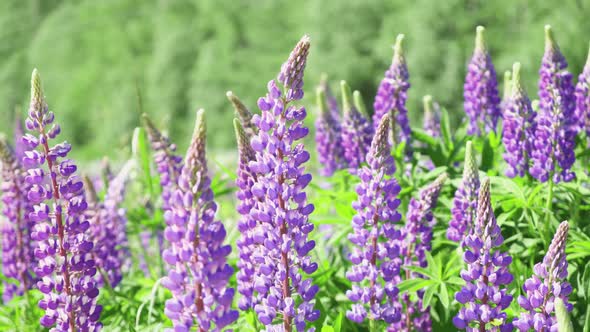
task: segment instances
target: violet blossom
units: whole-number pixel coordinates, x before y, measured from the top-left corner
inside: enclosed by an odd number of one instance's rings
[[[353,170],[357,169],[365,160],[368,151],[371,145],[374,133],[372,124],[368,121],[367,114],[362,113],[354,106],[352,96],[351,89],[345,81],[341,81],[341,85],[343,102],[343,120],[341,125],[342,137],[342,146],[344,150],[344,157],[347,167]]]
[[[94,278],[97,271],[92,254],[94,246],[90,239],[90,222],[84,217],[87,206],[84,196],[83,182],[76,174],[77,168],[73,161],[66,158],[72,147],[66,142],[50,146],[50,140],[55,139],[60,132],[60,127],[54,121],[54,113],[49,111],[42,91],[39,73],[34,69],[32,76],[31,101],[26,126],[28,132],[22,139],[27,148],[23,157],[23,163],[27,170],[26,182],[31,186],[27,198],[34,206],[28,217],[35,225],[30,237],[38,243],[34,253],[39,262],[35,272],[40,281],[36,285],[43,295],[38,306],[46,312],[40,321],[42,325],[55,331],[98,331],[101,326],[99,319],[102,308],[96,301],[99,291]]]
[[[345,164],[343,145],[341,134],[341,125],[330,110],[326,102],[326,91],[321,88],[317,88],[317,103],[319,110],[319,115],[315,123],[316,129],[315,139],[318,158],[321,165],[320,174],[328,177],[338,170],[344,168]]]
[[[576,119],[578,119],[578,124],[581,130],[586,131],[586,136],[590,143],[590,50],[582,73],[578,76],[578,82],[575,87],[576,109]]]

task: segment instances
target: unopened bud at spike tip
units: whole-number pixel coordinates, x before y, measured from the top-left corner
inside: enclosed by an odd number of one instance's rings
[[[487,47],[485,37],[485,27],[481,26],[477,26],[476,31],[476,48],[475,46],[476,51],[484,52],[484,54],[487,50]]]
[[[364,116],[368,119],[369,119],[369,115],[367,110],[361,93],[357,90],[356,89],[353,93],[354,104],[358,111]]]
[[[345,114],[351,112],[351,111],[353,107],[353,101],[351,89],[347,82],[343,80],[343,81],[340,82],[341,87],[342,99],[343,107],[343,111]]]

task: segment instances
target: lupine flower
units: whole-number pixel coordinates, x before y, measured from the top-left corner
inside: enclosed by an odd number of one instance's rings
[[[154,153],[154,159],[160,178],[160,184],[162,188],[162,207],[165,211],[169,209],[170,200],[173,193],[176,189],[182,166],[182,157],[176,154],[176,145],[170,142],[169,138],[161,133],[145,113],[143,115],[144,124]]]
[[[433,234],[433,229],[436,222],[432,211],[437,204],[438,196],[447,177],[447,173],[442,173],[435,181],[420,192],[419,199],[411,198],[406,216],[406,222],[401,232],[401,239],[400,244],[404,267],[412,266],[427,267],[426,253],[431,251],[431,245]],[[423,291],[418,291],[418,302],[412,302],[407,293],[403,295],[403,300],[405,304],[405,310],[402,314],[402,318],[399,323],[395,324],[392,331],[413,331],[428,332],[432,331],[430,315],[430,307],[424,308],[422,303]],[[405,274],[405,280],[421,276],[416,273],[406,269]]]
[[[231,91],[226,92],[226,96],[230,102],[234,106],[235,113],[238,117],[245,131],[249,137],[251,137],[256,134],[258,130],[252,121],[253,114],[238,97]]]
[[[173,297],[166,301],[165,314],[172,320],[174,328],[169,331],[189,331],[196,325],[200,331],[221,330],[238,318],[238,312],[230,309],[235,290],[228,287],[228,281],[234,270],[228,265],[226,257],[231,251],[231,246],[222,244],[227,234],[223,224],[214,218],[217,208],[211,188],[211,181],[208,175],[207,162],[205,153],[206,135],[204,111],[198,110],[194,132],[178,182],[178,187],[171,196],[169,210],[165,211],[167,225],[164,235],[171,246],[163,251],[163,258],[170,266],[169,274],[163,279],[163,285],[171,291]]]
[[[44,295],[38,305],[46,312],[40,321],[42,325],[56,331],[94,331],[100,329],[101,325],[99,319],[102,307],[96,304],[96,299],[99,293],[95,279],[96,269],[95,262],[92,258],[93,244],[89,239],[90,223],[84,218],[87,205],[84,196],[83,183],[76,174],[77,168],[73,161],[66,158],[72,147],[66,142],[50,146],[50,140],[55,139],[60,131],[60,126],[54,123],[54,113],[49,111],[42,92],[39,74],[34,69],[32,77],[31,101],[26,126],[29,132],[37,134],[26,134],[22,139],[28,149],[24,152],[23,163],[27,170],[26,181],[31,187],[26,198],[35,206],[29,214],[30,221],[36,223],[30,237],[38,243],[34,256],[39,260],[35,273],[40,280],[37,286]]]
[[[587,138],[590,138],[590,49],[589,51],[587,60],[582,73],[578,76],[578,82],[575,87],[576,109],[576,117],[579,121],[579,126],[581,130],[585,130]]]
[[[248,167],[253,183],[250,190],[255,202],[250,211],[250,215],[256,223],[253,239],[257,249],[251,258],[255,262],[253,274],[255,296],[257,300],[254,309],[260,322],[266,327],[266,331],[305,331],[307,322],[315,321],[319,316],[319,311],[314,309],[315,298],[318,288],[309,277],[304,277],[316,271],[318,267],[317,263],[311,261],[310,251],[315,247],[315,242],[308,239],[308,235],[315,227],[308,219],[314,208],[313,204],[308,204],[305,189],[311,180],[311,175],[306,173],[304,164],[310,157],[301,141],[310,131],[302,125],[306,115],[306,109],[292,104],[303,97],[303,74],[310,45],[308,36],[304,36],[297,44],[287,60],[283,65],[277,79],[268,82],[268,94],[257,101],[262,114],[253,116],[253,121],[260,130],[251,140],[251,146],[255,153],[254,160],[248,163]]]
[[[451,218],[447,232],[447,238],[453,241],[462,243],[465,236],[471,231],[470,228],[474,223],[477,209],[477,201],[480,183],[478,167],[475,158],[471,141],[468,141],[466,145],[465,160],[462,181],[455,194],[453,201],[453,206],[451,210]]]
[[[534,141],[534,147],[531,158],[533,163],[529,173],[541,182],[547,182],[550,178],[555,182],[569,182],[575,178],[575,174],[570,169],[575,161],[574,151],[578,125],[578,121],[575,117],[575,104],[574,89],[572,81],[572,75],[566,70],[567,63],[554,39],[551,27],[548,24],[545,28],[545,50],[540,71],[539,91],[540,107],[537,117]]]
[[[556,298],[561,298],[569,312],[573,307],[568,301],[568,296],[572,291],[572,287],[567,281],[568,273],[567,269],[568,265],[566,258],[566,244],[569,226],[566,220],[560,224],[545,256],[542,262],[535,264],[533,276],[525,281],[523,288],[525,295],[519,296],[518,303],[527,312],[521,313],[519,318],[514,321],[514,326],[521,331],[527,331],[532,330],[540,332],[557,331],[557,321],[554,309],[554,302]]]
[[[240,215],[238,222],[238,229],[241,235],[237,242],[239,257],[237,264],[238,269],[237,276],[238,291],[242,296],[239,301],[238,305],[241,310],[253,309],[257,302],[254,292],[254,277],[256,262],[253,258],[259,245],[255,240],[257,222],[250,212],[256,201],[252,193],[252,187],[257,179],[257,175],[249,170],[249,163],[255,160],[255,152],[251,146],[250,137],[242,126],[240,120],[234,118],[234,126],[238,147],[239,157],[236,184],[238,188],[236,196],[239,201],[237,210]]]
[[[440,108],[438,104],[433,102],[432,96],[428,95],[423,97],[423,107],[424,109],[423,126],[424,131],[430,136],[433,137],[441,137],[440,123],[440,119],[441,115],[440,112]]]
[[[367,166],[363,166],[358,173],[361,181],[356,189],[358,200],[352,204],[357,213],[352,220],[353,231],[348,237],[354,246],[350,255],[350,259],[353,265],[346,275],[353,284],[352,289],[347,291],[348,298],[354,303],[346,315],[350,320],[360,323],[366,320],[375,321],[381,320],[391,324],[399,321],[401,317],[401,306],[398,301],[398,290],[396,285],[399,281],[399,273],[401,264],[399,243],[400,231],[395,229],[395,225],[402,218],[397,209],[401,201],[397,196],[401,189],[397,181],[393,176],[395,172],[395,164],[390,152],[389,138],[390,134],[391,114],[386,114],[381,120],[367,156]]]
[[[374,103],[373,126],[376,129],[384,115],[390,113],[394,115],[392,118],[392,132],[396,132],[395,125],[399,125],[400,130],[394,138],[405,143],[408,148],[411,134],[411,130],[408,119],[406,106],[407,92],[410,87],[408,70],[404,54],[403,46],[404,34],[399,34],[396,39],[396,42],[393,48],[394,53],[391,65],[385,73],[384,77],[379,86],[378,90]]]
[[[330,112],[326,103],[326,93],[321,87],[317,89],[317,102],[320,113],[315,123],[316,127],[316,134],[315,138],[319,161],[321,165],[320,173],[325,176],[330,176],[337,170],[342,169],[345,165],[344,154],[342,142],[340,123],[333,116],[332,112]]]
[[[464,86],[464,109],[469,119],[468,134],[478,136],[485,132],[495,131],[498,120],[501,115],[499,104],[501,102],[498,91],[496,73],[484,39],[485,28],[479,25],[476,30],[476,37],[474,53],[468,66],[468,70]]]
[[[461,277],[465,280],[466,284],[460,291],[455,294],[455,298],[462,306],[459,312],[453,319],[454,325],[459,329],[465,329],[469,331],[513,331],[513,325],[507,321],[507,314],[502,311],[509,307],[513,297],[507,293],[507,287],[514,279],[507,266],[512,262],[512,258],[507,253],[500,251],[499,247],[503,244],[503,238],[500,227],[497,225],[491,204],[489,179],[484,179],[479,192],[476,220],[472,230],[465,240],[465,250],[463,258],[468,268],[461,271]]]
[[[2,298],[5,303],[11,300],[13,296],[22,294],[33,287],[34,281],[31,273],[35,263],[35,259],[33,255],[34,243],[30,238],[31,224],[28,214],[33,209],[26,196],[30,185],[26,184],[24,170],[4,137],[0,135],[0,178],[2,182],[0,188],[1,192],[2,214],[6,219],[0,220],[0,231],[2,239],[2,275],[18,280],[18,284],[4,282]]]
[[[512,71],[507,69],[504,73],[503,88],[503,93],[502,98],[500,104],[501,113],[503,114],[505,112],[507,104],[511,96],[512,92],[512,84],[513,86],[511,79],[512,75]]]
[[[337,100],[329,86],[328,82],[328,78],[326,74],[322,74],[321,77],[319,87],[325,92],[326,98],[327,106],[331,114],[333,119],[339,123],[340,123],[341,119],[341,115],[339,106]]]
[[[516,176],[523,177],[527,173],[529,166],[529,158],[531,154],[533,138],[535,130],[534,125],[535,114],[532,108],[530,100],[522,84],[520,77],[520,63],[515,63],[513,67],[512,82],[512,89],[511,94],[506,103],[503,116],[503,135],[502,139],[506,152],[502,155],[509,166],[505,175],[512,178]]]
[[[86,213],[91,225],[90,227],[93,241],[95,246],[92,255],[99,273],[95,276],[99,285],[107,284],[111,288],[116,287],[122,279],[122,270],[126,262],[129,255],[127,248],[127,244],[126,227],[127,221],[124,210],[120,206],[123,201],[127,182],[129,178],[129,174],[133,167],[133,162],[128,162],[118,174],[110,183],[104,198],[104,202],[100,202],[96,194],[94,186],[90,180],[85,177],[84,181],[88,206]]]
[[[342,145],[344,149],[344,156],[347,166],[351,169],[356,169],[365,161],[366,155],[370,147],[374,132],[371,123],[369,122],[366,114],[363,114],[353,105],[351,89],[345,81],[341,81],[341,85],[343,101],[343,108],[344,116],[341,127],[342,133]]]

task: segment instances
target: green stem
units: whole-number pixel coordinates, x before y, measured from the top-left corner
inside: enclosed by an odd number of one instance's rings
[[[545,222],[543,226],[545,241],[550,241],[550,234],[548,234],[549,227],[550,221],[551,223],[552,206],[554,191],[554,185],[553,176],[551,176],[549,180],[548,191],[547,195],[546,208],[546,218]]]
[[[369,322],[369,332],[379,332],[377,328],[377,323],[374,319],[370,319]]]

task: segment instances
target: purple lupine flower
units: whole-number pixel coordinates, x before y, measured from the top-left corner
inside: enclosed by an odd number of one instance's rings
[[[170,269],[162,284],[172,292],[172,298],[166,301],[165,314],[172,320],[174,328],[168,331],[189,331],[196,325],[200,331],[221,330],[239,317],[237,311],[231,309],[235,289],[228,287],[228,281],[234,271],[227,263],[227,256],[231,251],[231,246],[222,244],[227,234],[223,224],[215,219],[217,208],[211,188],[211,181],[208,175],[207,162],[205,153],[206,135],[204,113],[202,109],[197,111],[196,122],[193,135],[178,182],[178,186],[171,196],[169,208],[165,213],[167,225],[164,235],[170,245],[163,253],[163,257]]]
[[[162,207],[164,211],[169,209],[170,200],[173,193],[176,190],[178,181],[182,167],[182,157],[176,154],[176,145],[170,141],[168,137],[161,133],[145,113],[143,115],[144,125],[148,135],[154,154],[154,159],[160,178],[160,184],[162,188]]]
[[[541,182],[545,182],[551,179],[555,182],[568,182],[575,179],[575,173],[570,170],[575,160],[574,149],[578,126],[578,121],[575,117],[575,106],[574,87],[572,81],[572,75],[566,70],[567,66],[566,60],[555,41],[551,27],[548,24],[545,28],[545,50],[540,71],[539,92],[540,105],[535,126],[534,147],[531,157],[533,164],[529,171],[531,175]]]
[[[464,107],[466,114],[469,119],[468,134],[480,136],[485,128],[485,132],[496,131],[496,127],[498,120],[501,116],[500,103],[496,73],[489,53],[486,45],[484,36],[485,28],[479,25],[476,30],[476,36],[474,52],[469,64],[464,86]]]
[[[238,271],[236,276],[237,278],[238,291],[242,296],[239,300],[238,305],[241,310],[253,309],[257,303],[257,299],[254,288],[254,278],[256,262],[253,258],[259,245],[255,240],[257,222],[250,212],[256,201],[252,193],[252,186],[257,181],[257,176],[254,172],[250,172],[248,164],[255,159],[255,152],[251,146],[250,137],[243,127],[240,120],[234,118],[234,126],[238,147],[239,157],[236,184],[238,188],[236,196],[239,201],[237,206],[237,210],[240,215],[238,222],[238,229],[241,235],[237,241],[237,245],[239,253],[239,259],[237,263]]]
[[[514,326],[521,331],[526,331],[533,330],[539,332],[557,331],[557,321],[554,309],[554,302],[556,298],[561,298],[569,312],[573,307],[568,301],[568,296],[572,291],[572,287],[567,281],[568,273],[567,269],[568,265],[566,258],[566,244],[569,226],[567,220],[560,224],[545,256],[542,262],[535,264],[533,276],[525,281],[523,288],[525,295],[519,296],[518,303],[526,312],[521,313],[519,318],[514,321]]]
[[[304,36],[297,44],[287,60],[283,65],[277,79],[268,82],[268,94],[257,101],[262,114],[253,116],[253,120],[260,131],[251,139],[251,146],[255,153],[254,160],[247,164],[253,181],[250,191],[255,202],[250,211],[250,215],[256,223],[253,238],[256,248],[251,258],[255,263],[253,275],[255,296],[258,299],[254,309],[260,322],[266,326],[266,331],[305,331],[307,322],[315,321],[319,316],[319,311],[314,309],[314,298],[318,290],[312,279],[305,276],[317,271],[318,263],[312,262],[310,254],[316,243],[308,239],[308,235],[315,227],[308,219],[314,208],[313,204],[308,204],[305,189],[311,180],[311,175],[306,173],[303,164],[311,158],[301,141],[310,131],[303,124],[306,114],[305,108],[291,104],[303,97],[303,75],[310,44],[308,36]]]
[[[83,183],[76,174],[77,168],[73,161],[66,158],[72,147],[66,142],[50,146],[50,140],[56,138],[60,131],[60,126],[54,123],[54,113],[49,111],[42,92],[40,78],[36,69],[32,75],[31,101],[26,126],[32,134],[26,134],[22,139],[28,150],[24,152],[23,165],[28,168],[26,180],[31,186],[26,198],[35,206],[29,214],[30,221],[36,223],[30,237],[38,243],[34,254],[39,261],[35,273],[40,280],[36,285],[44,295],[38,306],[46,312],[40,321],[42,325],[56,331],[97,331],[101,326],[99,319],[102,307],[95,302],[99,293],[95,279],[96,269],[95,262],[92,258],[93,244],[89,239],[90,222],[85,219],[86,202],[84,196]]]
[[[587,138],[590,138],[590,49],[589,51],[587,60],[582,73],[578,76],[578,82],[575,87],[576,109],[576,118],[580,122],[578,122],[580,129],[585,131]]]
[[[319,86],[325,93],[327,106],[334,121],[340,123],[341,119],[341,115],[340,110],[337,99],[332,92],[328,83],[328,78],[326,74],[322,74],[321,77]]]
[[[116,287],[122,279],[122,271],[129,255],[127,247],[126,225],[127,221],[124,210],[120,206],[123,200],[126,186],[133,163],[129,161],[114,179],[110,183],[103,202],[99,201],[95,188],[92,182],[89,178],[85,177],[84,182],[88,207],[85,214],[90,222],[91,237],[94,244],[94,249],[92,253],[92,257],[95,261],[97,270],[96,279],[100,286],[106,284],[110,288]]]
[[[424,131],[430,136],[433,137],[441,137],[440,121],[441,113],[439,105],[433,101],[432,96],[427,95],[423,97],[423,107],[424,109],[423,126]]]
[[[231,91],[226,92],[226,96],[234,108],[235,113],[240,121],[242,126],[249,137],[251,137],[256,134],[258,130],[252,121],[253,114],[237,96]]]
[[[502,311],[509,307],[513,296],[507,293],[507,287],[514,279],[507,266],[512,262],[512,257],[499,249],[504,240],[500,228],[497,224],[491,204],[489,179],[484,179],[479,192],[476,220],[470,233],[465,239],[465,251],[462,257],[467,264],[467,269],[461,270],[461,277],[465,280],[466,284],[460,291],[455,294],[455,298],[462,306],[459,312],[453,319],[454,325],[459,329],[465,329],[469,331],[513,331],[513,325],[507,321],[507,314]]]
[[[33,209],[26,196],[30,186],[25,181],[25,173],[15,154],[4,137],[0,136],[0,177],[2,181],[0,186],[2,207],[2,214],[6,219],[0,220],[0,231],[2,239],[2,274],[7,277],[16,279],[18,284],[3,282],[2,301],[7,302],[17,295],[21,295],[33,287],[34,282],[31,271],[36,263],[33,253],[35,244],[31,239],[30,234],[32,225],[27,215]]]
[[[432,211],[435,207],[437,203],[439,194],[447,178],[447,174],[443,173],[432,183],[421,191],[418,199],[411,198],[406,216],[406,222],[401,232],[400,248],[404,267],[412,266],[427,267],[426,253],[431,251],[433,234],[433,229],[436,222]],[[414,303],[406,292],[402,297],[405,304],[405,310],[402,314],[402,318],[399,323],[395,324],[392,331],[407,332],[413,331],[424,332],[428,332],[432,331],[430,313],[430,307],[424,308],[422,303],[423,291],[418,291],[418,300]],[[405,270],[405,280],[422,276],[409,270]]]
[[[396,42],[393,48],[394,52],[392,62],[389,68],[385,73],[384,77],[379,86],[374,102],[373,126],[376,129],[384,115],[390,113],[394,115],[392,118],[392,133],[396,132],[395,126],[399,125],[400,131],[394,137],[396,141],[404,142],[408,148],[411,131],[406,108],[407,92],[410,87],[409,78],[409,74],[404,54],[403,46],[404,34],[399,34],[396,39]]]
[[[500,104],[500,108],[502,115],[503,115],[506,110],[506,106],[507,106],[512,93],[512,71],[507,69],[504,73],[503,88],[503,93],[502,98]]]
[[[462,181],[455,194],[453,201],[453,206],[451,210],[451,218],[447,232],[447,239],[457,242],[462,243],[465,236],[471,232],[470,227],[474,224],[477,208],[477,201],[480,183],[478,167],[475,158],[471,141],[468,141],[466,145],[465,160]]]
[[[372,141],[374,133],[373,127],[368,120],[367,115],[360,112],[353,104],[351,89],[345,81],[341,81],[341,85],[343,102],[343,120],[341,125],[342,137],[342,146],[344,150],[344,157],[347,167],[353,170],[357,168],[364,162]]]
[[[319,115],[315,123],[316,127],[316,134],[315,138],[319,161],[321,165],[320,173],[325,176],[331,176],[337,170],[344,168],[345,165],[340,123],[333,116],[332,112],[329,111],[326,102],[326,93],[320,86],[317,90],[317,102],[319,110]]]
[[[350,320],[360,323],[366,320],[373,321],[385,321],[388,325],[397,322],[401,319],[401,306],[398,301],[398,291],[396,285],[399,281],[399,273],[401,264],[399,243],[400,231],[395,229],[395,225],[402,218],[397,209],[401,201],[397,196],[401,189],[397,181],[393,176],[395,172],[395,164],[390,152],[389,138],[390,134],[391,114],[386,114],[382,119],[374,138],[367,156],[367,166],[363,166],[358,173],[361,181],[356,189],[358,200],[352,204],[357,213],[352,220],[353,231],[348,237],[354,246],[350,255],[350,259],[353,265],[346,275],[353,284],[352,289],[347,291],[348,298],[354,303],[346,315]]]
[[[529,168],[529,158],[531,153],[535,129],[534,127],[535,113],[532,108],[530,100],[525,90],[520,78],[520,63],[515,63],[513,67],[512,82],[513,87],[509,98],[506,102],[503,117],[503,135],[502,139],[506,151],[503,156],[508,165],[506,172],[506,176],[512,178],[516,176],[523,177],[527,172]]]

